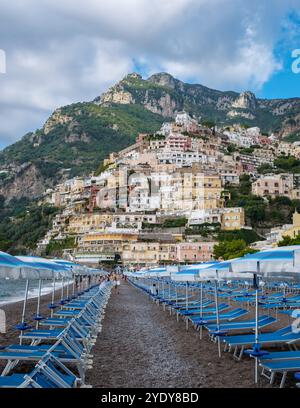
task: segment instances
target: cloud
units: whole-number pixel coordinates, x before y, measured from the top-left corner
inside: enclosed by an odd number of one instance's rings
[[[0,0],[1,7],[0,26],[0,47],[6,51],[7,74],[0,74],[0,146],[18,139],[26,132],[41,126],[53,109],[72,102],[91,100],[138,66],[148,75],[160,71],[167,71],[183,80],[202,83],[213,88],[239,90],[250,89],[254,91],[259,90],[282,65],[275,48],[282,35],[290,36],[295,27],[287,18],[289,11],[299,12],[299,1],[295,0],[262,2],[258,0],[136,0],[86,0],[84,4],[78,0],[45,0],[39,3],[33,0],[9,2]]]

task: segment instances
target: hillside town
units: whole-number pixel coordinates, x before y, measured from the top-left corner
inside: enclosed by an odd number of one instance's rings
[[[185,112],[180,112],[173,123],[165,122],[156,134],[139,134],[134,144],[118,152],[111,153],[104,161],[99,170],[88,177],[78,177],[68,180],[45,192],[41,201],[61,209],[54,219],[52,227],[38,244],[37,249],[41,254],[49,243],[74,238],[72,248],[64,248],[64,255],[74,260],[95,265],[105,262],[119,262],[125,265],[138,267],[166,263],[185,263],[209,261],[214,258],[213,251],[217,243],[213,236],[213,230],[227,231],[251,230],[252,226],[247,223],[244,208],[227,205],[230,195],[230,187],[239,185],[241,176],[248,174],[251,180],[253,194],[262,197],[272,197],[285,196],[291,199],[300,199],[300,177],[296,174],[279,174],[272,172],[274,159],[284,154],[300,158],[300,143],[281,142],[276,135],[264,136],[258,127],[247,128],[237,125],[223,128],[203,126]],[[285,236],[296,236],[300,227],[300,216],[295,212],[293,224],[273,228],[253,244],[253,248],[261,249],[273,246]],[[265,165],[271,172],[259,174],[258,169]],[[212,233],[203,234],[203,226]]]

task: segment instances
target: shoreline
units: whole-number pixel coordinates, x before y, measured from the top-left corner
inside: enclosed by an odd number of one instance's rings
[[[24,292],[23,295],[18,295],[15,297],[12,296],[11,299],[7,298],[6,300],[0,300],[0,308],[1,308],[6,305],[12,304],[14,303],[23,302],[24,296]],[[49,286],[44,285],[44,289],[42,286],[41,294],[41,298],[52,293],[53,285],[52,283],[49,283]],[[38,297],[38,287],[37,287],[33,289],[29,289],[28,296],[28,300],[35,299],[39,298]],[[60,291],[62,286],[60,282],[56,282],[55,286],[56,286],[55,292]],[[72,291],[72,284],[69,283],[69,286]],[[65,289],[68,285],[66,282],[64,286]],[[31,291],[35,293],[30,294]]]
[[[6,346],[10,344],[15,344],[19,342],[19,336],[20,332],[14,328],[15,326],[20,323],[21,319],[23,305],[23,301],[21,299],[20,301],[8,303],[0,306],[0,309],[5,311],[6,317],[6,333],[0,333],[0,346]],[[36,323],[33,319],[36,313],[37,301],[37,297],[28,299],[26,310],[26,321],[30,326],[35,326]],[[51,301],[52,293],[48,293],[41,296],[40,309],[40,314],[43,316],[50,316],[50,311],[48,305]],[[55,292],[55,300],[56,304],[60,299],[61,295],[60,287]],[[0,374],[5,364],[5,361],[0,361]]]

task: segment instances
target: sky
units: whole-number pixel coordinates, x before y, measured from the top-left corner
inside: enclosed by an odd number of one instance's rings
[[[300,60],[296,50],[300,50],[300,0],[84,0],[16,0],[12,1],[0,0],[0,149],[21,138],[25,133],[41,128],[54,109],[75,102],[92,100],[131,72],[139,72],[146,78],[156,72],[167,72],[186,82],[199,83],[215,89],[241,91],[250,90],[262,98],[273,98],[300,97]]]

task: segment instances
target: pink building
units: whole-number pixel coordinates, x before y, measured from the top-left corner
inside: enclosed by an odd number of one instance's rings
[[[260,196],[269,196],[273,197],[280,196],[286,196],[292,199],[292,195],[294,187],[294,176],[291,174],[273,174],[269,175],[266,175],[259,178],[259,179],[252,183],[252,194]]]
[[[191,149],[192,145],[192,141],[190,137],[179,134],[169,134],[171,135],[167,137],[166,142],[167,147],[171,148],[169,149],[179,150],[183,150],[185,151]]]
[[[177,260],[180,262],[205,262],[213,260],[213,251],[214,247],[218,242],[195,242],[197,243],[189,242],[182,242],[177,244]]]

